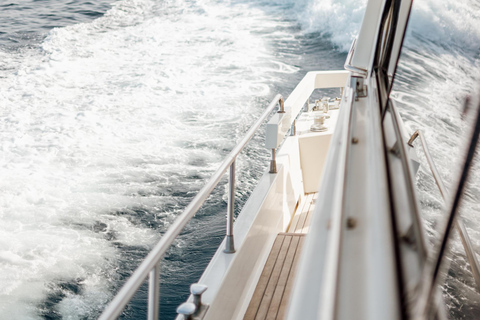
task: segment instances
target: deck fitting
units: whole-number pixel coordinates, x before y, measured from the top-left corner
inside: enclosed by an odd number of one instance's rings
[[[357,220],[355,218],[351,217],[347,218],[347,228],[349,229],[353,229],[355,228],[357,224]]]

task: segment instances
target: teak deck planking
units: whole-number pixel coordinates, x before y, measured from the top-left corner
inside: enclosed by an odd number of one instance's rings
[[[304,240],[305,234],[308,230],[312,211],[317,194],[307,194],[303,202],[298,207],[291,224],[288,229],[288,233],[282,233],[278,234],[272,248],[261,275],[243,320],[263,320],[284,319],[286,308],[294,280],[294,276],[296,267]]]
[[[304,201],[300,204],[295,213],[287,232],[292,233],[308,233],[309,228],[310,224],[310,221],[315,204],[318,193],[310,193],[305,196]]]

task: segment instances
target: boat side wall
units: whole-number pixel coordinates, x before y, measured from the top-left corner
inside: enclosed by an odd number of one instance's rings
[[[298,139],[290,136],[285,142],[277,156],[278,174],[266,173],[262,178],[241,212],[234,226],[234,236],[236,248],[236,254],[227,254],[223,253],[224,241],[208,266],[199,282],[207,285],[208,289],[202,298],[202,302],[210,306],[204,319],[241,319],[247,308],[250,299],[276,236],[280,232],[286,231],[297,204],[304,195],[302,176],[298,151]]]
[[[278,174],[265,173],[239,215],[234,225],[234,237],[236,253],[232,254],[224,254],[225,240],[220,246],[206,269],[199,282],[208,286],[208,290],[203,294],[202,301],[208,308],[204,319],[242,319],[247,308],[276,236],[280,232],[285,232],[288,228],[297,205],[303,198],[305,193],[302,168],[311,173],[308,165],[300,163],[300,136],[289,136],[277,152]],[[325,71],[309,72],[291,94],[285,102],[285,113],[277,113],[268,123],[266,129],[266,147],[270,149],[277,148],[295,119],[294,115],[298,114],[314,90],[320,88],[327,88],[344,87],[349,73],[340,69],[340,71]],[[317,186],[323,171],[323,164],[330,141],[330,136],[320,137],[314,139],[325,149],[321,156],[321,165],[316,164],[318,172],[310,177],[312,190]],[[189,301],[193,300],[191,295]]]

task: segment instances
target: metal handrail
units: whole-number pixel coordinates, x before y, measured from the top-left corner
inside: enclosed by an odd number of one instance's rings
[[[347,70],[365,77],[367,76],[368,72],[366,69],[350,65],[353,58],[353,55],[355,51],[357,38],[355,38],[352,42],[344,67]]]
[[[448,250],[448,246],[450,239],[451,231],[458,215],[460,205],[464,189],[466,185],[477,147],[480,135],[480,104],[475,109],[475,119],[471,136],[467,145],[465,157],[458,177],[457,186],[449,204],[450,207],[446,218],[443,236],[440,240],[437,251],[431,260],[424,266],[422,278],[425,279],[420,290],[420,294],[417,305],[417,316],[425,320],[430,310],[430,305],[435,297],[435,287],[438,281],[443,260]]]
[[[480,265],[474,251],[470,238],[463,222],[462,218],[458,218],[455,223],[461,239],[474,279],[479,290],[480,290]],[[437,186],[439,190],[444,201],[446,201],[447,195],[448,197],[448,192],[438,172],[434,162],[429,151],[427,143],[425,138],[423,134],[420,130],[416,130],[408,142],[409,145],[413,147],[413,143],[417,137],[420,137],[420,142],[429,166]]]
[[[192,219],[211,193],[221,180],[226,171],[230,168],[230,179],[229,184],[230,188],[229,197],[229,202],[227,216],[227,230],[226,253],[233,253],[233,216],[233,202],[235,178],[234,174],[236,158],[253,136],[264,121],[276,107],[277,102],[280,106],[279,112],[285,112],[284,107],[284,101],[281,95],[277,94],[257,121],[247,132],[242,139],[226,157],[220,166],[210,179],[185,209],[183,213],[179,215],[157,244],[125,283],[121,289],[106,308],[98,320],[111,320],[115,319],[119,316],[148,276],[150,276],[149,285],[148,319],[158,319],[159,309],[159,285],[160,261],[173,242],[182,231],[188,222]]]

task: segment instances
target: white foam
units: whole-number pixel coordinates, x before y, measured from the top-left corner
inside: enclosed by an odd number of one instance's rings
[[[449,189],[453,188],[463,154],[463,145],[467,141],[468,123],[461,116],[466,95],[477,94],[479,66],[478,51],[480,47],[480,20],[477,1],[414,1],[411,20],[396,79],[394,95],[399,102],[400,110],[410,134],[418,129],[423,131],[440,174]],[[452,244],[453,257],[450,265],[451,273],[460,279],[449,278],[443,287],[451,314],[472,317],[472,307],[479,298],[475,288],[475,284],[466,263],[464,250],[457,237]],[[445,205],[432,178],[422,153],[418,152],[423,164],[417,183],[422,211],[430,242],[435,243],[444,222]],[[478,244],[480,223],[477,217],[478,207],[478,183],[480,176],[480,169],[477,164],[473,169],[470,185],[467,189],[461,216],[465,220],[473,242]]]
[[[0,146],[0,220],[0,314],[8,318],[35,319],[39,317],[36,308],[52,291],[52,283],[80,279],[83,289],[80,295],[65,292],[66,297],[55,307],[63,316],[74,318],[94,313],[111,297],[110,289],[116,278],[115,269],[120,255],[106,235],[107,231],[113,231],[117,242],[130,246],[150,247],[158,238],[158,233],[119,214],[137,208],[146,209],[168,224],[177,211],[163,213],[163,206],[174,206],[177,199],[162,194],[161,189],[181,184],[184,191],[196,191],[201,185],[197,180],[185,181],[182,177],[189,175],[208,176],[215,168],[225,152],[233,146],[235,137],[247,127],[250,119],[271,96],[270,85],[283,75],[297,73],[298,68],[285,63],[273,53],[268,39],[291,39],[292,35],[275,29],[279,26],[301,23],[305,32],[318,32],[330,38],[340,50],[346,51],[361,22],[365,1],[275,1],[280,7],[278,12],[292,13],[294,21],[280,21],[274,16],[241,2],[229,3],[214,1],[174,1],[126,0],[117,2],[105,16],[92,22],[53,30],[42,44],[41,52],[8,53],[0,51],[1,68],[6,68],[0,79]],[[445,117],[433,121],[443,129],[463,125],[454,113],[460,96],[470,87],[472,62],[467,56],[455,57],[459,49],[478,43],[477,13],[467,12],[473,2],[438,3],[432,0],[415,3],[412,29],[433,44],[408,51],[408,62],[402,62],[402,68],[414,76],[419,74],[419,82],[406,80],[397,89],[397,96],[404,99],[404,114],[411,117],[406,123],[412,128],[419,124],[433,127],[429,118],[446,109]],[[448,175],[450,143],[448,139],[432,130],[426,137],[434,139],[442,173]],[[106,224],[106,230],[94,228],[99,223]],[[406,41],[410,49],[418,43]],[[471,34],[462,38],[462,31]],[[418,58],[423,64],[413,63]]]
[[[251,32],[251,28],[271,27],[274,22],[260,10],[212,1],[172,1],[160,3],[146,0],[127,0],[119,2],[103,17],[92,22],[52,30],[42,45],[42,53],[14,56],[4,53],[18,65],[14,74],[6,72],[0,80],[1,111],[0,202],[1,235],[0,258],[0,315],[12,318],[33,319],[39,316],[36,307],[52,292],[54,283],[80,279],[83,290],[79,296],[68,292],[55,309],[66,317],[79,318],[97,310],[112,294],[109,290],[116,278],[114,267],[120,256],[102,228],[96,230],[94,225],[101,223],[115,235],[115,241],[124,245],[150,247],[158,238],[157,232],[115,213],[141,208],[158,215],[162,204],[174,204],[177,200],[162,195],[159,189],[177,183],[172,174],[185,175],[193,173],[206,177],[215,168],[226,150],[230,149],[246,115],[257,112],[256,98],[265,101],[271,96],[268,84],[273,74],[292,73],[297,69],[277,61],[261,36]],[[198,182],[181,182],[184,189],[198,190]],[[163,218],[167,224],[170,219],[168,211]]]
[[[409,32],[413,32],[423,40],[427,39],[443,47],[455,46],[459,48],[466,48],[473,51],[479,49],[480,31],[477,24],[480,19],[480,8],[478,2],[471,0],[450,1],[446,0],[417,0],[413,2],[412,14],[409,23]],[[294,16],[302,26],[305,32],[319,32],[330,37],[331,41],[341,50],[348,51],[352,41],[356,37],[362,23],[367,1],[343,0],[303,0],[299,1],[277,0],[273,2],[290,8],[288,14]]]
[[[479,49],[480,33],[479,25],[480,17],[480,6],[477,1],[467,0],[452,1],[444,0],[424,0],[413,2],[413,6],[411,20],[409,29],[423,40],[427,39],[444,48],[452,46],[476,51]]]

